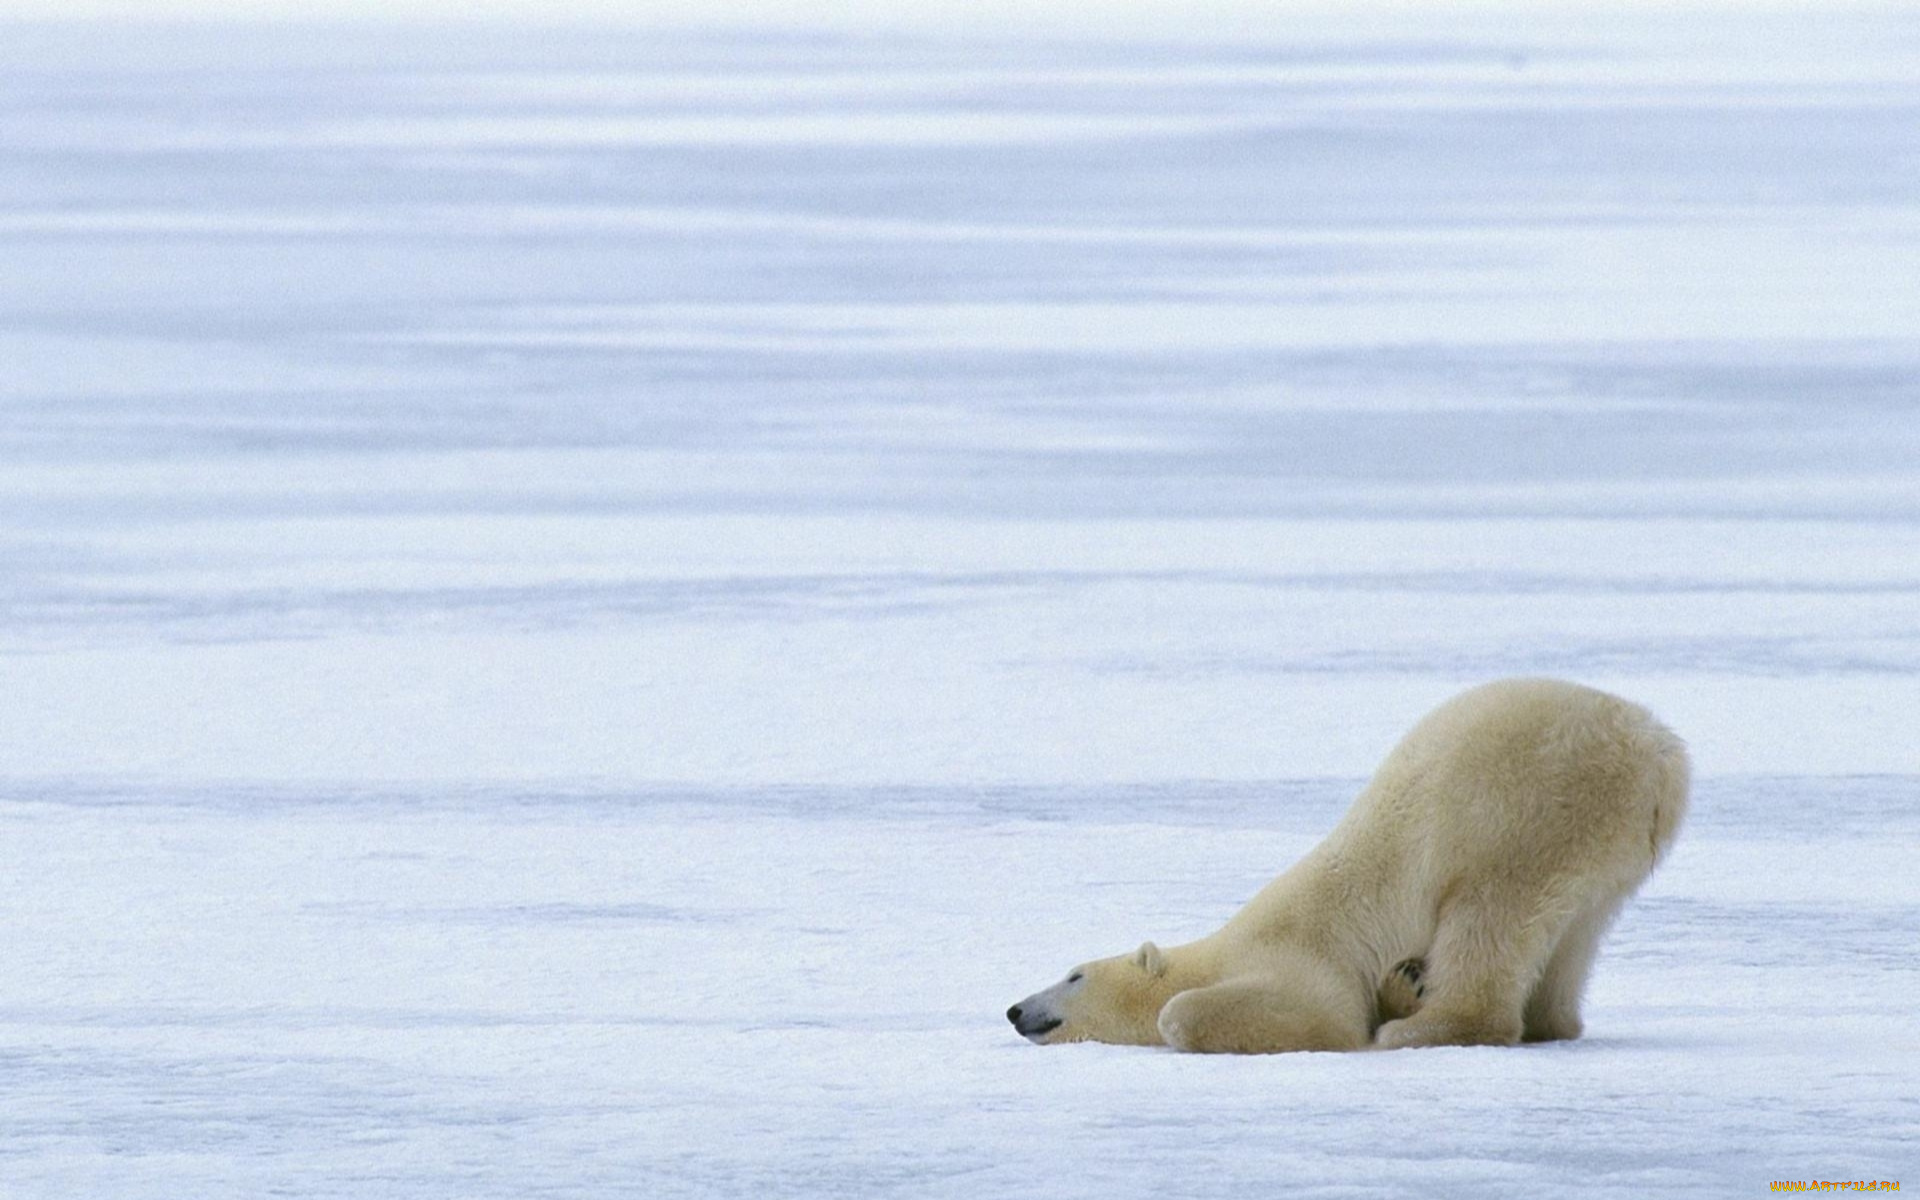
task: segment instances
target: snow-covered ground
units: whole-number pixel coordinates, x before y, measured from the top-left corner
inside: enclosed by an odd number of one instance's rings
[[[1608,19],[1489,8],[1441,23],[1424,10],[1131,19],[1100,29],[940,19],[785,24],[769,7],[654,24],[0,24],[0,1196],[17,1197],[1757,1195],[1773,1180],[1920,1180],[1920,740],[1920,19],[1896,9],[1639,9]],[[1399,732],[1459,686],[1514,672],[1568,675],[1645,700],[1691,742],[1700,776],[1692,821],[1600,960],[1583,1042],[1543,1048],[1232,1060],[1020,1042],[1000,1013],[1079,959],[1204,933],[1320,836]]]

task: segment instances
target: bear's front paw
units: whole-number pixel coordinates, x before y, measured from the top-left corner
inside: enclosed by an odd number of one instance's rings
[[[1377,998],[1378,1022],[1384,1023],[1412,1016],[1420,1009],[1426,993],[1424,959],[1410,958],[1396,965],[1381,983]]]
[[[1198,1015],[1192,1002],[1182,1003],[1186,993],[1176,997],[1162,1008],[1157,1021],[1157,1027],[1163,1041],[1169,1047],[1177,1051],[1196,1052],[1202,1050],[1197,1035]]]

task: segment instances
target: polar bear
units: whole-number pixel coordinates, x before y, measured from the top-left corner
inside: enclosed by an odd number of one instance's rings
[[[1060,982],[1015,1004],[1006,1015],[1020,1034],[1041,1045],[1085,1041],[1245,1053],[1451,1045],[1499,1045],[1579,1037],[1581,996],[1600,941],[1619,910],[1670,847],[1686,809],[1690,770],[1683,743],[1638,705],[1590,688],[1551,679],[1513,679],[1482,685],[1444,702],[1403,737],[1330,835],[1207,938],[1163,950],[1150,942],[1134,952],[1077,966]]]

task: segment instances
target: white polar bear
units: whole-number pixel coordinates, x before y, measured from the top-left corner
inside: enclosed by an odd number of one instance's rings
[[[1091,962],[1008,1010],[1016,1030],[1038,1044],[1090,1041],[1244,1053],[1547,1041],[1579,1037],[1581,995],[1600,941],[1616,915],[1671,844],[1686,809],[1690,770],[1683,743],[1642,708],[1600,691],[1560,681],[1520,679],[1491,683],[1455,696],[1426,717],[1396,746],[1328,838],[1208,937],[1163,951],[1149,942],[1132,954]]]

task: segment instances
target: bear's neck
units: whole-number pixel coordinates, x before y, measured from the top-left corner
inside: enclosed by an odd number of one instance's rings
[[[1166,969],[1160,981],[1167,998],[1187,989],[1208,986],[1224,978],[1230,961],[1230,948],[1222,939],[1221,932],[1204,938],[1164,950]]]

